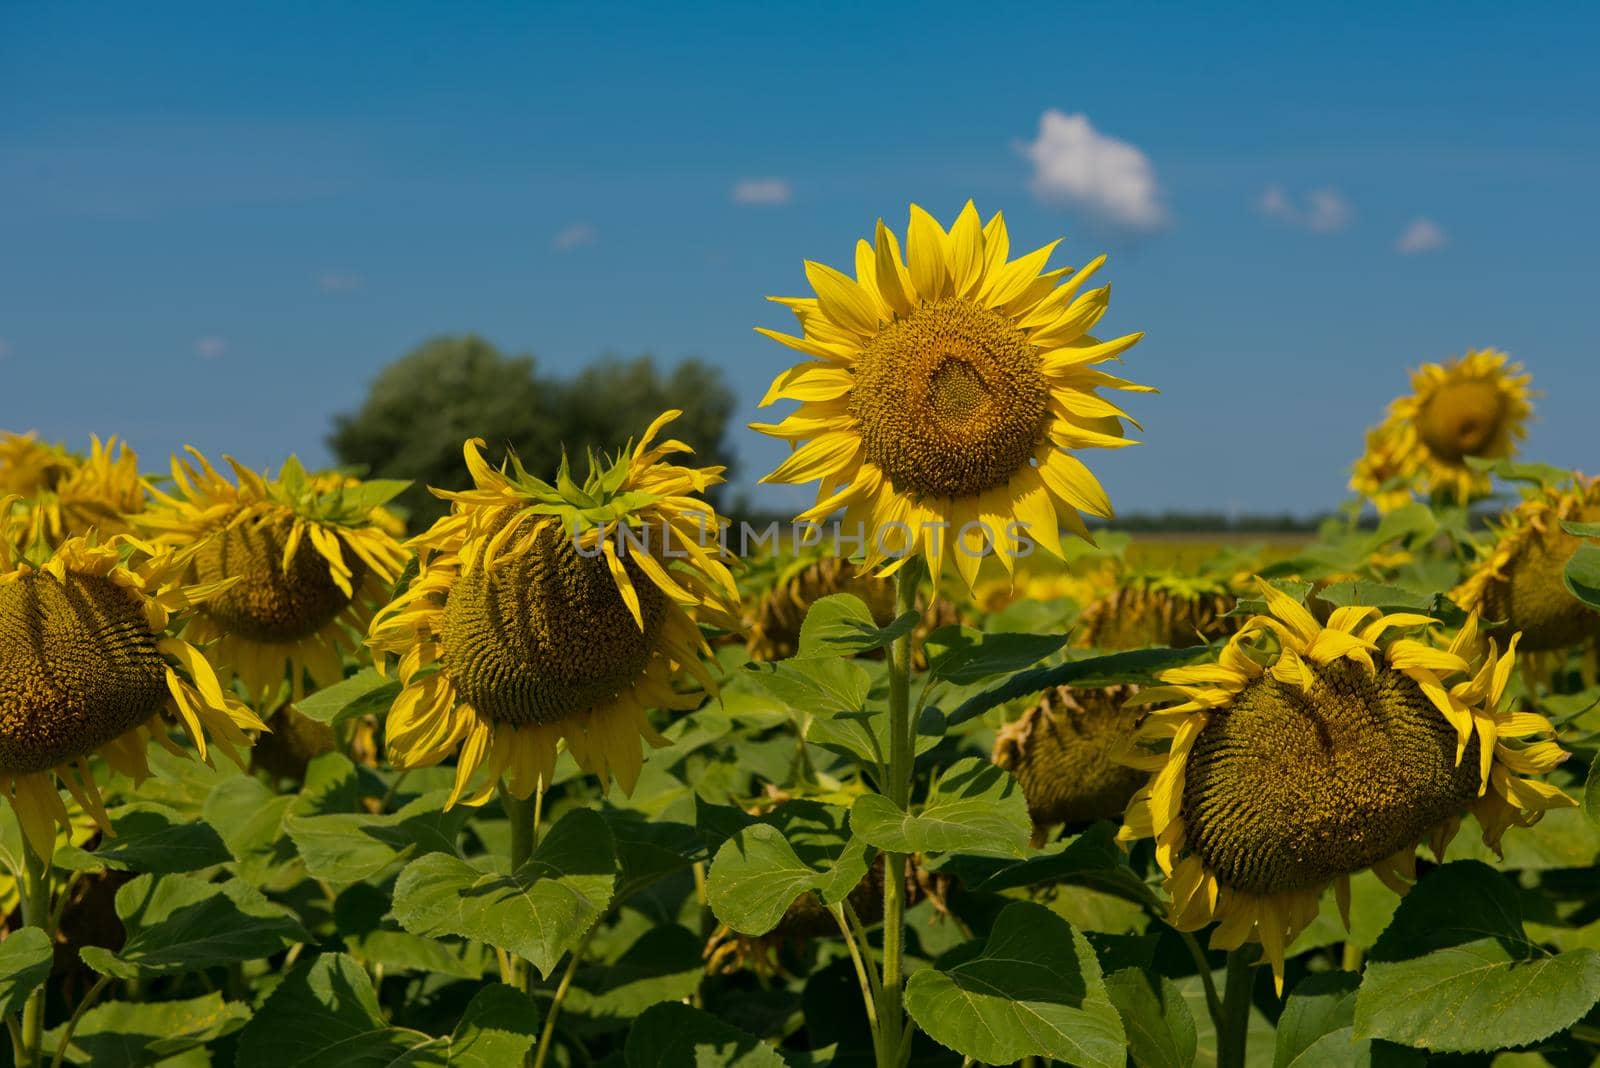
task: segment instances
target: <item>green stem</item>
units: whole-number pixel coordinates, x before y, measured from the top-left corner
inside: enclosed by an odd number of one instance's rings
[[[1212,973],[1212,968],[1196,937],[1191,932],[1179,931],[1178,933],[1194,961],[1203,985],[1208,1011],[1219,1034],[1222,1026],[1223,1016],[1223,1008]]]
[[[844,911],[847,906],[843,903],[832,907],[830,911],[836,920],[847,947],[857,976],[875,1050],[880,1042],[874,990],[874,984],[869,977],[866,964],[851,928],[851,924]]]
[[[532,1062],[532,1068],[544,1068],[552,1045],[557,1019],[565,999],[570,989],[577,969],[592,938],[600,926],[598,922],[592,926],[572,952],[568,966],[564,972],[548,1009],[536,1052]]]
[[[1343,945],[1341,957],[1341,970],[1358,973],[1362,970],[1364,958],[1364,950],[1360,945],[1352,941],[1346,941]]]
[[[1255,946],[1245,946],[1229,952],[1227,957],[1226,976],[1222,1001],[1222,1017],[1217,1028],[1218,1068],[1244,1068],[1252,989],[1255,976],[1253,966],[1258,954]]]
[[[97,1000],[111,981],[110,976],[101,976],[78,1003],[63,1030],[51,1063],[51,1068],[61,1068],[65,1054],[70,1045],[75,1030],[84,1014]]]
[[[510,860],[513,873],[517,872],[531,857],[536,846],[539,819],[541,815],[542,792],[537,790],[532,798],[518,799],[502,783],[501,792],[502,803],[508,817],[510,826]],[[533,988],[533,970],[527,961],[513,955],[510,961],[511,985],[531,995]]]
[[[903,1036],[907,1034],[903,1006],[903,967],[906,897],[906,854],[885,854],[884,915],[882,959],[882,995],[878,1007],[880,1029],[877,1056],[878,1068],[895,1068],[902,1060]],[[912,636],[909,632],[895,640],[889,654],[889,798],[902,812],[910,808],[912,775],[915,755],[909,696]],[[920,561],[909,561],[897,574],[897,617],[915,609],[920,575]]]
[[[24,870],[21,891],[22,920],[25,925],[38,927],[44,931],[50,944],[54,942],[48,868],[44,859],[39,856],[24,835],[23,844]],[[29,995],[24,1005],[21,1022],[21,1054],[19,1068],[38,1068],[41,1056],[48,983],[43,983]]]

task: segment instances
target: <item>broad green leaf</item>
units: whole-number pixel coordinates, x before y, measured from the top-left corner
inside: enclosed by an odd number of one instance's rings
[[[193,871],[232,861],[234,857],[215,829],[201,820],[187,818],[167,806],[146,802],[137,802],[110,810],[109,815],[115,835],[102,838],[100,848],[91,854],[82,854],[88,867],[161,874]]]
[[[18,1011],[30,993],[49,977],[53,963],[53,951],[50,939],[40,928],[29,926],[11,932],[0,944],[0,1015],[8,1015]]]
[[[769,822],[753,823],[723,843],[712,862],[707,885],[708,902],[718,919],[740,933],[755,936],[772,931],[792,903],[806,892],[817,891],[829,905],[843,900],[865,875],[870,858],[869,846],[858,838],[846,838],[840,826],[827,819],[838,809],[817,813],[825,807],[792,802],[777,809]]]
[[[797,658],[828,657],[849,657],[888,646],[904,634],[910,633],[921,617],[915,612],[904,613],[887,627],[879,628],[867,604],[852,594],[835,594],[819,599],[810,606],[800,629]]]
[[[1422,1052],[1378,1039],[1356,1038],[1353,1033],[1360,976],[1349,972],[1330,972],[1308,975],[1289,995],[1278,1023],[1273,1068],[1367,1068],[1375,1064],[1394,1068],[1425,1063],[1426,1057]]]
[[[320,722],[332,725],[370,713],[380,715],[386,713],[401,689],[401,684],[395,679],[385,677],[372,668],[366,668],[349,678],[320,690],[295,703],[294,708],[307,717]]]
[[[88,1010],[79,1021],[63,1059],[67,1063],[142,1068],[204,1046],[239,1029],[250,1017],[249,1007],[239,1002],[225,1002],[218,992],[179,1001],[114,1001],[101,1003]],[[45,1050],[53,1050],[59,1045],[61,1028],[57,1028],[45,1036]]]
[[[1067,634],[993,634],[962,626],[950,626],[937,629],[928,636],[925,644],[931,676],[959,685],[970,685],[998,675],[1009,675],[1026,668],[1059,651],[1066,644]]]
[[[494,983],[484,987],[469,1004],[449,1037],[435,1039],[406,1053],[394,1062],[394,1068],[508,1068],[519,1064],[538,1038],[538,1012],[523,993],[503,984]]]
[[[665,1002],[646,1010],[635,1022],[628,1036],[624,1052],[625,1068],[786,1068],[786,1062],[776,1049],[701,1009],[675,1002]]]
[[[270,956],[309,937],[292,911],[267,900],[258,890],[238,879],[213,884],[188,875],[139,876],[117,890],[115,908],[129,935],[121,951],[114,953],[102,947],[88,946],[79,951],[83,960],[96,971],[122,979],[173,974]]]
[[[1152,648],[1099,655],[1017,673],[1000,685],[967,698],[945,717],[945,728],[953,728],[997,706],[1059,686],[1101,687],[1122,683],[1150,683],[1163,671],[1192,663],[1211,655],[1208,646],[1198,646],[1186,649]]]
[[[748,665],[746,670],[755,683],[795,711],[813,714],[830,714],[845,711],[858,711],[865,708],[870,687],[870,676],[861,664],[839,657],[818,657]]]
[[[1522,482],[1545,486],[1556,486],[1571,482],[1573,478],[1573,471],[1547,464],[1518,462],[1508,458],[1489,459],[1469,456],[1464,458],[1467,465],[1475,471],[1487,473],[1507,481]]]
[[[334,923],[347,951],[363,964],[380,964],[388,971],[433,973],[468,979],[480,979],[492,962],[491,956],[481,943],[455,938],[444,940],[422,937],[405,931],[387,914],[390,907],[389,896],[375,885],[363,882],[354,884],[339,895],[334,904]]]
[[[1394,920],[1373,947],[1357,999],[1354,1034],[1362,1038],[1381,1038],[1438,1052],[1478,1052],[1537,1042],[1579,1020],[1600,998],[1600,952],[1587,949],[1551,955],[1525,937],[1518,897],[1506,879],[1482,863],[1469,861],[1447,864],[1424,877],[1398,907]]]
[[[1121,1020],[1106,990],[1095,955],[1084,937],[1047,909],[1029,902],[1014,902],[1000,912],[981,951],[949,968],[926,968],[911,976],[905,991],[905,1007],[920,1028],[936,1041],[984,1064],[1009,1064],[1028,1056],[1044,1056],[1087,1068],[1122,1068],[1126,1059],[1126,1039]]]
[[[602,813],[611,832],[615,846],[619,869],[615,898],[619,903],[626,900],[660,879],[691,867],[694,863],[707,859],[709,853],[705,836],[695,827],[682,823],[641,818],[635,813],[607,808]]]
[[[531,858],[513,873],[463,861],[452,854],[431,853],[407,865],[395,885],[393,912],[402,927],[413,934],[431,937],[455,935],[478,940],[524,957],[546,976],[605,910],[612,896],[617,867],[611,836],[603,818],[589,809],[573,809],[548,831]]]
[[[616,961],[581,969],[576,983],[571,989],[564,1012],[583,1014],[598,1028],[616,1030],[627,1028],[646,1009],[661,1002],[681,1001],[692,996],[705,978],[704,938],[677,924],[649,927]]]
[[[429,852],[456,853],[456,839],[470,814],[464,805],[446,811],[447,790],[427,793],[403,806],[398,812],[376,815],[359,812],[302,816],[291,811],[283,826],[305,862],[308,875],[341,886],[376,876],[401,859]]]
[[[202,811],[204,819],[215,828],[237,861],[236,872],[243,881],[257,885],[267,884],[271,878],[296,860],[296,850],[284,830],[284,823],[295,797],[288,795],[277,795],[261,781],[252,777],[238,777],[221,784],[206,800]]]
[[[1380,518],[1377,528],[1367,544],[1375,548],[1398,539],[1408,538],[1429,539],[1439,528],[1438,520],[1428,506],[1419,502],[1412,502],[1386,513]]]
[[[1127,1040],[1129,1054],[1137,1068],[1188,1068],[1194,1061],[1197,1045],[1195,1023],[1181,992],[1171,980],[1140,969],[1127,968],[1105,976],[1106,990],[1121,1019]]]
[[[1580,538],[1595,538],[1600,539],[1600,523],[1594,522],[1578,522],[1564,521],[1560,524],[1566,532]]]
[[[1116,827],[1107,822],[1100,822],[1077,836],[1055,842],[1019,861],[996,858],[969,856],[953,857],[939,869],[957,875],[965,886],[978,891],[996,892],[1043,884],[1074,884],[1096,888],[1143,904],[1158,905],[1158,900],[1154,892],[1129,865],[1126,852],[1115,842]]]
[[[317,1068],[335,1063],[344,1068],[386,1068],[404,1063],[403,1056],[432,1041],[425,1033],[387,1025],[367,972],[344,954],[324,954],[308,964],[301,964],[282,981],[239,1035],[235,1068]]]
[[[1567,563],[1564,573],[1564,581],[1569,591],[1585,604],[1593,608],[1600,609],[1600,546],[1585,544],[1580,547]]]
[[[900,811],[889,799],[875,794],[860,796],[851,809],[851,828],[859,837],[882,851],[898,853],[969,853],[983,856],[1026,857],[1031,825],[1023,792],[1007,771],[978,758],[966,758],[949,767],[933,784],[926,802],[915,814]]]

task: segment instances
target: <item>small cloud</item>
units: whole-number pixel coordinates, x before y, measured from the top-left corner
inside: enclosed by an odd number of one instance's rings
[[[1306,196],[1303,205],[1297,205],[1292,197],[1279,184],[1266,188],[1258,202],[1258,209],[1266,216],[1319,233],[1332,233],[1347,228],[1354,216],[1353,208],[1343,196],[1331,188],[1322,188],[1310,191]]]
[[[1419,254],[1439,249],[1448,243],[1448,237],[1441,227],[1428,218],[1417,218],[1410,223],[1396,242],[1396,250],[1405,255]]]
[[[739,204],[760,205],[781,205],[789,203],[792,198],[792,187],[786,179],[773,177],[744,179],[736,183],[732,190],[732,201]]]
[[[226,352],[228,347],[226,342],[223,338],[215,336],[205,336],[196,340],[193,347],[196,354],[204,359],[214,359],[220,357]]]
[[[596,241],[598,234],[594,227],[585,222],[578,222],[568,226],[557,233],[553,239],[552,244],[557,251],[570,251],[579,247],[592,244]]]
[[[355,292],[364,288],[364,278],[358,274],[335,272],[325,272],[317,276],[316,282],[320,291],[331,294],[338,294]]]
[[[1078,205],[1110,221],[1134,229],[1156,229],[1168,221],[1152,166],[1146,154],[1134,145],[1097,132],[1086,116],[1047,109],[1041,117],[1036,141],[1018,145],[1018,150],[1035,165],[1030,189],[1039,200],[1049,203],[1069,203]]]

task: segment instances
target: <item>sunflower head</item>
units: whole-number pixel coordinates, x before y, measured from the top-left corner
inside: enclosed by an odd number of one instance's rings
[[[39,441],[35,431],[20,434],[0,431],[0,494],[14,495],[26,499],[33,499],[44,493],[51,492],[76,470],[80,461],[63,446]]]
[[[287,673],[293,698],[302,696],[306,673],[320,686],[343,678],[343,655],[358,648],[353,635],[362,632],[408,558],[397,540],[372,518],[385,502],[404,489],[408,483],[387,481],[364,483],[309,475],[292,457],[274,478],[267,478],[227,458],[236,478],[226,478],[199,451],[190,449],[188,459],[172,461],[172,491],[152,487],[153,505],[136,520],[153,535],[155,543],[175,551],[193,582],[218,588],[194,620],[192,637],[207,643],[220,666],[239,677],[259,702],[268,702],[282,687]]]
[[[1079,512],[1109,518],[1112,506],[1096,478],[1068,450],[1125,446],[1122,410],[1096,394],[1098,388],[1150,391],[1095,368],[1132,347],[1140,333],[1103,342],[1089,334],[1108,306],[1109,286],[1078,292],[1105,260],[1099,257],[1080,270],[1045,268],[1055,243],[1012,260],[1006,223],[998,213],[985,225],[969,201],[948,232],[921,208],[912,205],[904,259],[895,235],[880,222],[873,243],[858,242],[854,278],[818,263],[805,264],[815,298],[781,299],[800,320],[801,336],[760,331],[811,358],[777,377],[762,404],[795,399],[801,406],[783,422],[753,427],[798,445],[793,455],[763,481],[798,483],[820,480],[817,504],[798,519],[812,522],[845,508],[845,528],[865,534],[867,567],[925,553],[937,575],[950,555],[970,589],[985,554],[997,554],[1010,570],[1022,535],[1060,556],[1059,527],[1089,538]]]
[[[588,479],[579,485],[564,460],[553,484],[530,475],[513,455],[508,469],[496,470],[483,461],[481,440],[468,441],[464,451],[474,487],[459,493],[436,492],[453,503],[451,513],[413,541],[421,556],[418,578],[374,620],[368,642],[381,656],[397,656],[403,688],[386,727],[392,761],[402,767],[437,763],[460,748],[454,802],[481,766],[489,769],[488,785],[467,798],[473,804],[486,799],[502,774],[521,798],[551,780],[558,744],[566,745],[580,766],[631,791],[641,766],[640,738],[662,743],[646,716],[648,709],[689,707],[701,697],[677,693],[673,683],[685,671],[714,691],[714,680],[701,661],[711,653],[699,630],[699,620],[735,626],[736,586],[714,540],[723,520],[696,495],[720,481],[721,468],[692,468],[665,461],[688,446],[654,438],[677,411],[658,418],[641,443],[608,462],[592,457]]]
[[[132,531],[131,517],[144,508],[145,491],[134,452],[114,437],[104,441],[92,436],[90,453],[86,457],[74,455],[58,446],[40,445],[29,436],[13,436],[0,447],[0,488],[28,499],[17,509],[27,520],[12,528],[12,548],[22,551],[33,545],[46,551],[70,538],[94,533],[103,538]]]
[[[1415,450],[1409,448],[1406,436],[1398,423],[1391,421],[1367,431],[1365,451],[1353,467],[1349,487],[1352,491],[1373,502],[1381,515],[1411,502],[1418,463]]]
[[[208,736],[237,762],[236,746],[249,744],[241,728],[263,729],[263,724],[221,688],[209,664],[192,645],[169,634],[176,613],[179,622],[214,591],[176,583],[169,556],[150,557],[147,548],[120,535],[103,544],[82,537],[69,539],[38,564],[14,559],[0,546],[0,739],[0,791],[13,803],[33,849],[48,859],[55,838],[53,825],[69,823],[55,784],[59,780],[108,834],[110,828],[87,760],[99,753],[113,768],[139,779],[146,775],[145,744],[152,739],[180,753],[167,736],[167,716],[180,721],[205,758]]]
[[[1556,767],[1567,755],[1551,741],[1527,741],[1552,729],[1543,717],[1500,709],[1514,659],[1515,636],[1502,656],[1493,641],[1481,642],[1475,615],[1446,647],[1425,639],[1434,619],[1355,606],[1338,608],[1323,625],[1302,604],[1263,583],[1269,614],[1252,617],[1211,664],[1166,672],[1167,688],[1144,692],[1146,700],[1177,703],[1150,713],[1138,736],[1147,749],[1128,761],[1154,774],[1128,806],[1122,839],[1153,838],[1172,900],[1170,921],[1188,931],[1219,920],[1212,946],[1233,949],[1246,940],[1260,940],[1281,988],[1285,949],[1318,912],[1320,893],[1331,883],[1347,911],[1350,875],[1368,867],[1400,893],[1414,875],[1415,850],[1425,840],[1441,855],[1466,810],[1475,814],[1491,847],[1509,826],[1530,824],[1550,808],[1574,803],[1555,787],[1530,777]]]
[[[1503,630],[1521,632],[1523,649],[1536,653],[1565,649],[1600,637],[1600,614],[1570,594],[1564,583],[1565,566],[1582,542],[1562,528],[1562,522],[1600,522],[1600,479],[1578,478],[1569,485],[1544,487],[1503,516],[1493,546],[1451,596],[1464,607],[1481,613],[1484,618],[1502,622]]]
[[[1115,686],[1081,691],[1062,686],[1046,692],[1020,719],[1003,727],[996,740],[992,761],[1011,772],[1022,788],[1034,827],[1033,845],[1042,847],[1050,827],[1119,817],[1145,776],[1115,759],[1131,740],[1137,713],[1123,707],[1138,688]]]
[[[1444,364],[1426,364],[1411,376],[1413,393],[1393,401],[1383,433],[1395,439],[1384,446],[1395,453],[1389,460],[1402,472],[1416,470],[1422,492],[1440,493],[1462,502],[1489,492],[1488,476],[1468,465],[1468,459],[1498,459],[1512,456],[1524,435],[1532,410],[1528,385],[1531,379],[1501,351],[1486,349],[1473,351]]]
[[[1133,649],[1157,646],[1185,648],[1218,640],[1236,631],[1240,620],[1230,615],[1237,601],[1222,580],[1206,576],[1181,576],[1165,573],[1146,573],[1130,576],[1121,586],[1087,604],[1079,620],[1079,637],[1083,645],[1103,649]]]

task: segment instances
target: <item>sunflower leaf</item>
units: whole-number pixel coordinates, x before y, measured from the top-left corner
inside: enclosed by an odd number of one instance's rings
[[[401,1058],[435,1041],[422,1032],[391,1026],[384,1020],[377,995],[365,970],[345,954],[329,953],[292,971],[267,999],[239,1036],[236,1068],[302,1068],[334,1062],[377,1066],[401,1064]]]
[[[873,793],[859,797],[851,808],[851,829],[863,839],[880,850],[897,853],[963,853],[981,856],[1026,857],[1031,826],[1023,793],[1010,773],[984,760],[970,757],[956,762],[932,785],[926,803],[914,814],[902,811],[887,798]]]
[[[808,610],[800,630],[798,658],[809,658],[828,656],[848,657],[886,647],[914,628],[920,617],[916,612],[906,612],[886,627],[878,627],[870,608],[860,598],[850,594],[835,594],[818,599]]]
[[[1354,1034],[1357,994],[1361,976],[1348,972],[1329,972],[1309,975],[1294,988],[1286,1002],[1277,1029],[1273,1068],[1367,1068],[1375,1063],[1395,1068],[1426,1063],[1424,1053],[1377,1039],[1357,1039]]]
[[[335,725],[366,714],[380,714],[387,711],[401,690],[400,681],[385,677],[372,668],[365,668],[350,677],[316,692],[294,704],[294,708],[302,714],[318,722]]]
[[[185,1000],[152,1002],[112,1001],[98,1004],[79,1019],[63,1059],[71,1063],[110,1064],[133,1068],[162,1063],[237,1031],[251,1016],[247,1004],[225,1001],[219,992]],[[45,1036],[45,1049],[58,1048],[62,1029],[55,1028]]]
[[[1181,992],[1171,980],[1139,969],[1126,968],[1105,977],[1106,990],[1122,1021],[1127,1038],[1130,1056],[1136,1068],[1186,1068],[1194,1062],[1197,1046],[1195,1023]]]
[[[23,927],[8,935],[0,944],[0,1015],[9,1015],[19,1010],[30,994],[50,976],[54,958],[50,938],[38,927]]]
[[[958,685],[967,685],[1000,675],[1008,675],[1022,670],[1059,651],[1066,644],[1067,634],[992,634],[961,626],[950,626],[936,629],[928,637],[925,645],[931,676]]]
[[[189,819],[167,806],[146,802],[137,802],[114,809],[108,812],[115,834],[104,838],[95,852],[88,853],[69,846],[58,852],[58,860],[63,866],[86,870],[110,869],[160,874],[193,871],[233,861],[234,857],[216,830],[206,821]]]
[[[734,930],[755,937],[773,930],[791,905],[800,897],[815,890],[828,905],[844,900],[865,876],[875,853],[865,840],[848,832],[843,809],[807,801],[790,801],[726,840],[716,853],[708,876],[707,899],[716,917]]]
[[[1149,683],[1163,670],[1188,664],[1210,655],[1210,646],[1196,646],[1185,650],[1159,647],[1091,656],[1061,664],[1020,672],[994,688],[979,693],[966,699],[945,717],[946,729],[960,725],[999,705],[1062,685],[1091,687],[1106,686],[1121,683]]]
[[[1564,570],[1564,582],[1570,592],[1590,607],[1600,609],[1600,546],[1586,545],[1580,547],[1569,560]]]
[[[677,1068],[681,1065],[700,1065],[719,1068],[786,1068],[786,1062],[777,1050],[749,1034],[700,1009],[677,1002],[665,1002],[649,1008],[632,1023],[624,1050],[625,1068]]]

